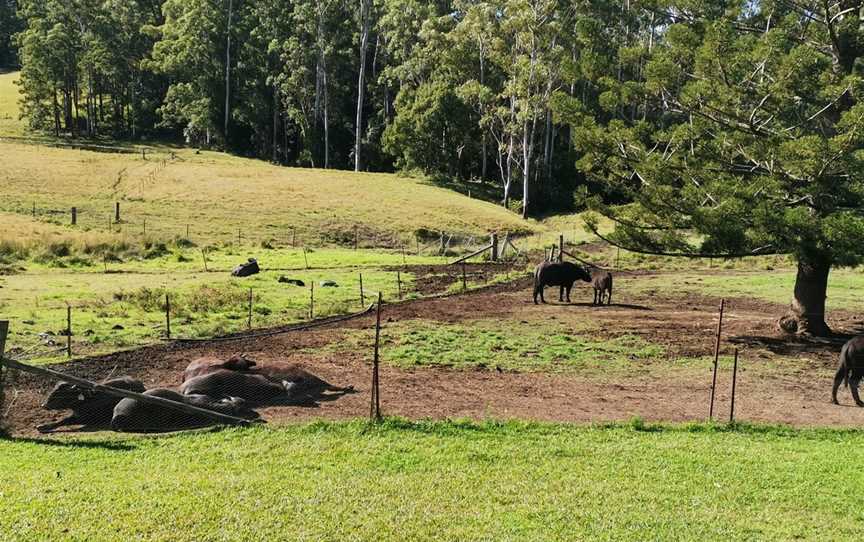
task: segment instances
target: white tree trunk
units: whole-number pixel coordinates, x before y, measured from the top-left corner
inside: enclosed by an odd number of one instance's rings
[[[224,135],[226,143],[228,139],[228,130],[230,114],[230,73],[231,51],[231,29],[233,13],[233,0],[229,0],[227,31],[226,62],[225,65],[225,93],[224,116]]]
[[[363,126],[363,107],[365,91],[365,78],[366,60],[369,34],[370,10],[370,0],[360,0],[361,14],[360,59],[360,65],[358,81],[358,95],[355,128],[355,171],[360,171],[361,163],[361,149]]]

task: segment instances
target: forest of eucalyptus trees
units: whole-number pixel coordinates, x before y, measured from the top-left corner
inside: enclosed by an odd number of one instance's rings
[[[7,8],[16,4],[21,31],[14,38],[22,68],[23,112],[33,129],[79,137],[181,137],[190,145],[212,147],[292,165],[377,171],[412,170],[459,179],[478,179],[499,185],[501,203],[527,215],[552,207],[567,208],[573,205],[573,190],[583,177],[577,170],[569,126],[557,119],[552,104],[557,93],[578,97],[587,108],[600,108],[606,78],[622,79],[639,71],[644,60],[640,55],[670,21],[664,2],[643,3],[551,0],[510,0],[497,2],[389,0],[2,0]],[[635,106],[618,111],[629,116],[643,110]]]

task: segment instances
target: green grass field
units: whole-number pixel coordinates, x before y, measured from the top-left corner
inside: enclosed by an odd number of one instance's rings
[[[24,134],[24,123],[19,119],[18,92],[18,87],[14,84],[18,81],[19,75],[17,72],[12,72],[4,73],[0,72],[0,137],[7,136],[20,136]]]
[[[0,442],[0,539],[13,540],[447,540],[854,540],[864,532],[864,513],[856,505],[864,478],[859,466],[864,460],[864,433],[857,431],[799,430],[751,427],[728,429],[710,426],[645,427],[641,424],[595,427],[516,423],[406,422],[391,420],[373,428],[360,421],[224,431],[153,438],[93,437],[73,442]]]

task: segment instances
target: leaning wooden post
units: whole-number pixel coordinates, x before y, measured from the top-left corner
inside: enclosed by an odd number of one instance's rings
[[[491,235],[490,260],[494,262],[498,261],[498,236],[496,232],[493,232]]]
[[[462,277],[462,287],[463,293],[466,289],[467,291],[466,272],[466,265],[464,261],[463,261],[461,265]]]
[[[713,419],[713,414],[715,394],[717,376],[719,353],[721,337],[723,316],[725,304],[725,299],[721,299],[720,310],[716,337],[712,384],[711,389],[709,413],[709,420]]]
[[[77,207],[72,207],[71,210],[71,225],[73,226],[77,225]]]
[[[202,247],[201,251],[204,267],[205,272],[208,272],[208,268],[207,263],[205,248]]]
[[[71,306],[67,304],[67,326],[66,330],[67,342],[67,346],[66,350],[68,359],[72,357],[72,343],[71,339],[72,335],[72,322],[71,317],[72,311]]]
[[[309,270],[309,266],[306,251],[305,247],[303,247],[303,254],[305,265],[305,269]]]
[[[120,222],[121,218],[120,207],[120,202],[115,202],[115,216],[114,218],[115,222]]]
[[[165,299],[165,303],[166,333],[166,338],[170,338],[171,336],[170,308],[170,297],[168,293],[166,293]]]
[[[360,299],[361,301],[361,308],[365,307],[365,297],[364,293],[363,282],[362,273],[360,273],[359,276]]]
[[[559,236],[559,241],[558,260],[559,262],[563,262],[564,250],[564,235],[562,234],[560,235]]]
[[[253,302],[253,289],[251,288],[249,289],[248,304],[248,314],[247,329],[252,329]]]
[[[738,349],[736,348],[734,352],[733,375],[732,382],[731,401],[729,423],[733,423],[734,421],[735,398],[736,394],[737,371],[738,359]]]
[[[377,421],[381,419],[380,408],[379,370],[379,351],[380,339],[381,319],[382,295],[379,291],[377,306],[375,335],[371,394],[370,415],[371,421]]]

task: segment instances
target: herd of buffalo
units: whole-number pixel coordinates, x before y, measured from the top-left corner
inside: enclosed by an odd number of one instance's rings
[[[310,373],[297,364],[278,363],[260,364],[241,355],[226,359],[202,358],[192,361],[183,372],[183,382],[177,390],[162,387],[146,390],[140,381],[127,377],[109,379],[101,385],[202,408],[214,412],[248,420],[258,419],[258,414],[252,408],[269,405],[293,405],[313,403],[324,398],[335,398],[353,391],[353,387],[335,386]],[[103,391],[64,382],[56,385],[42,406],[48,410],[71,410],[72,414],[56,422],[37,426],[38,431],[49,432],[63,426],[76,425],[127,432],[144,432],[167,431],[207,426],[215,423],[211,417],[129,397],[121,398]],[[589,270],[569,262],[544,261],[535,268],[533,298],[536,305],[538,296],[544,304],[543,290],[547,286],[559,286],[559,300],[570,302],[570,292],[575,282],[582,281],[592,283],[595,305],[611,304],[613,279],[611,273],[602,270],[593,276]],[[833,381],[832,402],[838,404],[837,393],[842,383],[849,387],[857,407],[864,407],[858,391],[864,372],[864,335],[848,340],[841,350],[839,367]]]
[[[168,400],[247,420],[255,420],[259,415],[252,409],[259,406],[312,404],[317,401],[332,399],[353,391],[353,387],[335,386],[308,372],[299,365],[275,362],[260,364],[243,356],[235,356],[226,360],[203,358],[194,360],[184,369],[182,385],[176,390],[162,387],[146,390],[142,382],[129,377],[112,378],[101,383],[104,386]],[[207,426],[215,423],[212,417],[197,413],[192,413],[134,398],[121,398],[99,389],[91,389],[75,384],[62,382],[56,385],[42,405],[46,410],[71,410],[72,414],[56,422],[37,426],[39,432],[49,432],[63,426],[78,425],[93,428],[108,428],[123,432],[148,432],[169,431]]]

